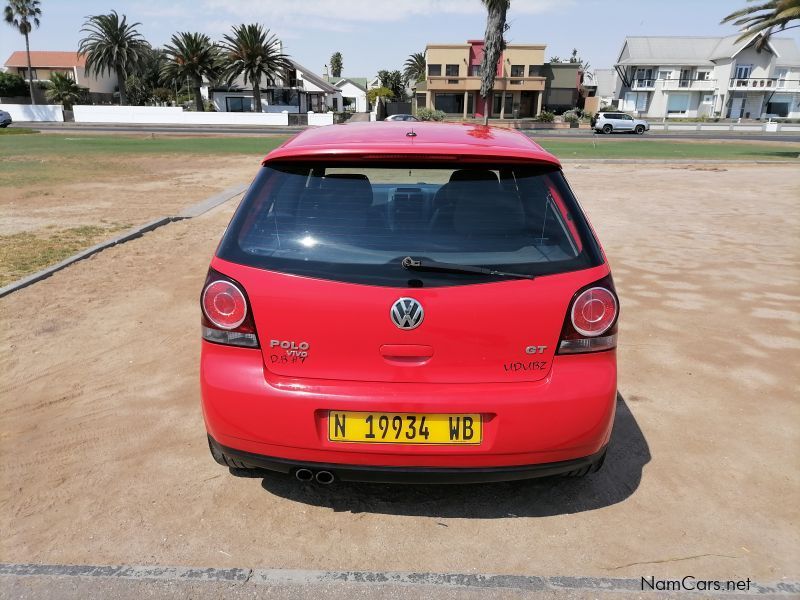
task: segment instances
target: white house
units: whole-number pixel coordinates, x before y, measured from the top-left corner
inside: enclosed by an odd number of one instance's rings
[[[759,34],[737,43],[737,35],[726,37],[627,37],[615,65],[619,82],[612,85],[620,102],[620,108],[648,118],[693,117],[709,116],[735,119],[800,118],[800,49],[792,38],[772,37],[763,50],[757,52],[755,45]]]
[[[53,73],[58,73],[69,76],[80,86],[88,89],[91,94],[106,95],[109,102],[113,93],[117,90],[118,84],[116,74],[107,72],[100,75],[89,74],[86,68],[85,56],[74,51],[30,51],[32,76],[35,82],[48,82]],[[28,80],[28,68],[27,55],[25,51],[14,51],[5,62],[5,68],[7,72],[17,74]]]
[[[262,112],[281,112],[296,113],[338,111],[343,110],[343,101],[341,91],[297,62],[290,60],[292,69],[283,74],[277,81],[262,82],[261,91]],[[251,112],[253,108],[253,87],[246,84],[240,79],[231,86],[205,87],[204,95],[212,98],[216,110],[220,112]]]
[[[336,77],[330,76],[325,79],[331,84],[340,90],[343,99],[344,109],[354,112],[368,112],[367,86],[368,82],[367,78],[358,78]]]

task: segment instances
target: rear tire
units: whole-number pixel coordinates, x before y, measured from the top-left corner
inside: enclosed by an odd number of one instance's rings
[[[602,467],[605,461],[607,451],[604,451],[602,455],[594,462],[578,469],[565,473],[563,477],[580,478],[599,471]]]
[[[612,133],[613,129],[612,125],[608,124],[607,124],[603,126],[602,130],[604,134],[608,134]]]
[[[645,127],[642,125],[637,125],[635,128],[635,133],[639,135],[642,135],[645,131]]]

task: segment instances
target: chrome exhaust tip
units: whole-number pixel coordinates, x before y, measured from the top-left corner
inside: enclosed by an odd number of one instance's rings
[[[318,471],[315,477],[317,482],[323,485],[328,485],[333,483],[335,478],[331,472],[327,471]]]
[[[304,468],[300,468],[295,471],[295,476],[297,480],[304,482],[308,482],[314,480],[314,475],[312,471],[308,469]]]

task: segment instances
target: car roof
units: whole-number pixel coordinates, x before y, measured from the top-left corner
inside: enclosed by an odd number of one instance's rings
[[[264,162],[282,159],[311,159],[316,158],[339,159],[357,158],[364,159],[399,158],[399,156],[424,159],[450,157],[475,161],[495,160],[545,163],[560,166],[557,159],[527,136],[515,130],[465,123],[443,123],[390,121],[334,125],[307,129],[288,140],[265,157]]]

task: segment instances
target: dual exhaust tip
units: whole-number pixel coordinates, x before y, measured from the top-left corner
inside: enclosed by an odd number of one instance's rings
[[[309,469],[305,468],[300,468],[295,471],[295,478],[302,482],[309,482],[314,480],[318,483],[324,485],[329,485],[333,483],[335,479],[333,473],[323,470],[315,473]]]

